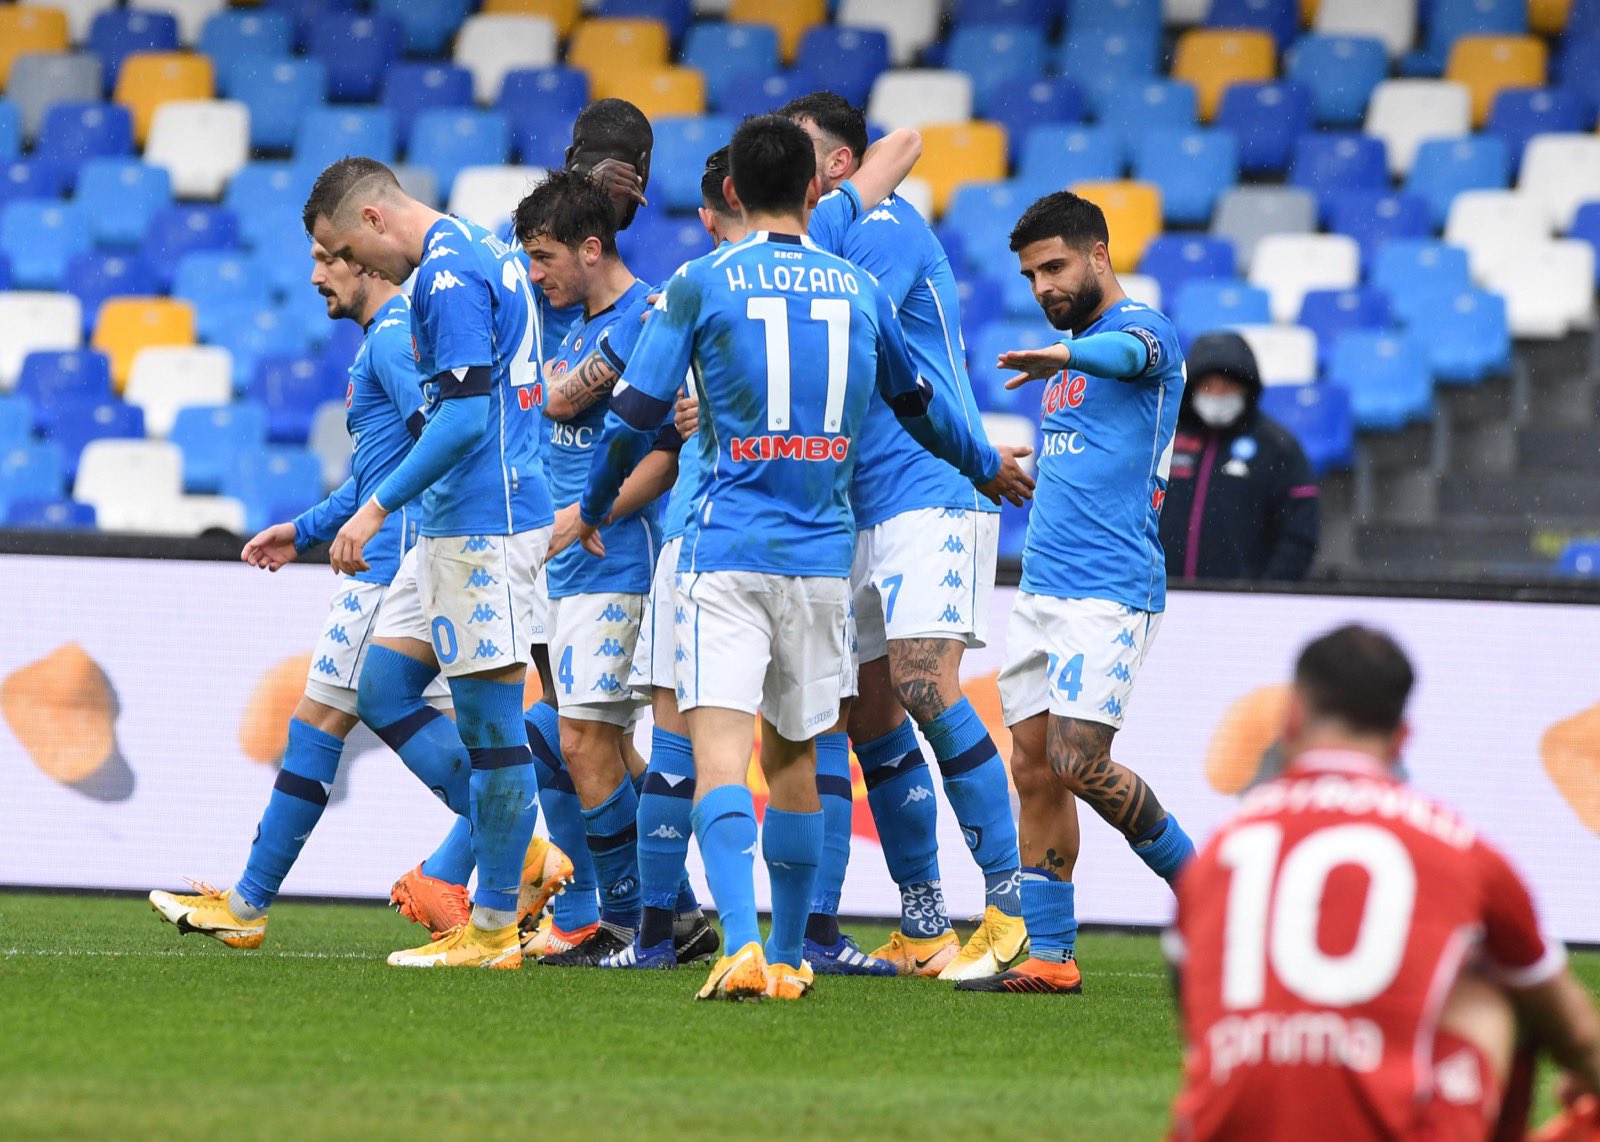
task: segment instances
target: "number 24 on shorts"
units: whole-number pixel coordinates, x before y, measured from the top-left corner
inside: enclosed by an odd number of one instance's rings
[[[1084,653],[1078,653],[1063,663],[1058,655],[1048,654],[1047,677],[1051,686],[1064,692],[1068,701],[1077,701],[1082,689],[1082,677],[1084,662]],[[1060,664],[1059,674],[1056,668]]]

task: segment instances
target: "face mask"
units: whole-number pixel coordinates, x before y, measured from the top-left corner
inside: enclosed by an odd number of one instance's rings
[[[1193,411],[1202,422],[1211,428],[1218,429],[1226,428],[1238,420],[1245,411],[1246,399],[1243,394],[1220,395],[1216,394],[1195,394],[1192,403]]]

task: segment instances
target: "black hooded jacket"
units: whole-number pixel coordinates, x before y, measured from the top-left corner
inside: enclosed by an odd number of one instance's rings
[[[1253,354],[1244,339],[1235,333],[1214,333],[1198,338],[1186,356],[1188,381],[1182,400],[1160,530],[1169,579],[1303,580],[1314,558],[1320,534],[1320,504],[1317,485],[1302,448],[1285,429],[1258,408],[1262,386]],[[1246,386],[1246,409],[1234,424],[1215,430],[1198,419],[1192,407],[1193,387],[1202,378],[1219,373]]]

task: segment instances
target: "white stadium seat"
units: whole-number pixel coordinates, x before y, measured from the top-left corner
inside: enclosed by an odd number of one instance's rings
[[[1210,12],[1212,0],[1162,0],[1162,16],[1163,24],[1169,26],[1188,26],[1204,23]]]
[[[1358,284],[1360,275],[1360,256],[1358,243],[1348,236],[1329,234],[1275,234],[1264,237],[1257,246],[1249,273],[1249,283],[1267,290],[1271,297],[1271,311],[1275,321],[1285,323],[1295,321],[1306,292],[1313,289],[1344,289]]]
[[[236,498],[216,495],[181,496],[174,504],[163,505],[169,525],[160,530],[170,530],[175,534],[198,535],[209,529],[219,528],[238,534],[244,533],[246,524],[246,512],[244,504]]]
[[[1564,232],[1570,228],[1578,208],[1586,202],[1600,200],[1600,136],[1589,134],[1550,133],[1533,136],[1524,154],[1517,188],[1541,204],[1548,224],[1556,231]]]
[[[1382,139],[1386,144],[1391,175],[1404,175],[1409,172],[1421,142],[1434,138],[1456,138],[1470,135],[1472,128],[1470,92],[1465,85],[1445,80],[1419,79],[1392,79],[1378,83],[1369,102],[1364,133]]]
[[[938,38],[942,13],[940,0],[841,0],[835,22],[840,25],[881,29],[887,36],[892,64],[903,67],[913,62],[917,54]]]
[[[1255,357],[1262,383],[1267,386],[1308,384],[1316,380],[1318,369],[1317,354],[1318,344],[1316,335],[1311,329],[1300,325],[1257,325],[1237,325],[1233,329],[1244,338]]]
[[[931,123],[962,123],[971,119],[973,100],[972,80],[966,73],[931,69],[907,69],[881,73],[872,87],[866,114],[868,119],[890,130],[906,127],[918,127]]]
[[[1303,188],[1268,186],[1241,186],[1225,191],[1215,208],[1211,229],[1212,234],[1229,240],[1235,245],[1239,273],[1247,273],[1260,243],[1267,235],[1315,232],[1317,225],[1317,204],[1314,196]]]
[[[1319,35],[1368,37],[1382,41],[1391,59],[1410,50],[1416,36],[1416,0],[1321,0],[1312,24],[1313,30]]]
[[[1514,257],[1520,248],[1546,240],[1551,235],[1544,210],[1536,199],[1517,191],[1474,190],[1459,192],[1451,202],[1444,233],[1445,242],[1467,249],[1472,275],[1481,281],[1492,265]]]
[[[1033,474],[1039,447],[1037,424],[1033,419],[1015,414],[986,412],[981,414],[982,425],[991,444],[998,446],[1026,447],[1032,450],[1030,455],[1020,459],[1019,463],[1029,475]]]
[[[82,310],[78,298],[72,294],[28,291],[0,292],[0,389],[13,388],[25,355],[36,350],[68,350],[78,348],[82,342]]]
[[[1134,274],[1119,275],[1118,280],[1130,300],[1157,310],[1162,308],[1162,292],[1158,280],[1148,275]]]
[[[346,478],[351,468],[352,442],[347,429],[346,412],[342,401],[329,401],[321,404],[315,409],[306,447],[321,460],[323,482],[326,487],[334,488]]]
[[[437,176],[431,168],[418,165],[396,164],[391,167],[402,188],[408,195],[436,208],[440,205]]]
[[[1589,243],[1575,238],[1519,243],[1484,268],[1483,285],[1505,297],[1508,320],[1513,337],[1551,339],[1594,327],[1595,250]]]
[[[143,530],[150,518],[181,495],[182,481],[182,452],[176,445],[160,441],[104,439],[91,441],[82,451],[72,498],[94,505],[100,526],[108,530]]]
[[[547,173],[543,168],[534,166],[472,166],[461,169],[453,185],[447,210],[452,213],[496,232],[503,226],[522,197]]]
[[[205,22],[213,15],[227,6],[227,0],[143,0],[138,6],[143,9],[168,12],[177,19],[180,42],[187,47],[197,44]]]
[[[933,215],[933,191],[927,182],[914,176],[908,176],[895,190],[895,195],[910,204],[926,219],[932,220]]]
[[[218,346],[160,346],[146,348],[135,354],[124,396],[126,402],[144,408],[146,433],[154,439],[164,439],[170,433],[180,408],[193,405],[217,405],[230,403],[233,395],[231,352]]]
[[[227,183],[249,160],[250,115],[244,104],[226,99],[165,102],[155,113],[144,155],[145,162],[168,169],[175,197],[189,199],[217,199]]]
[[[544,17],[504,14],[478,14],[467,17],[456,38],[454,62],[472,72],[475,97],[478,103],[487,105],[497,98],[506,72],[515,68],[550,67],[558,62],[556,25]]]

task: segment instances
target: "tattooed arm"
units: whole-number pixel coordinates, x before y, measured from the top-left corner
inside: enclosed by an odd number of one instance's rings
[[[584,358],[575,369],[547,388],[543,412],[547,418],[558,421],[570,420],[605,400],[621,375],[598,348]]]

